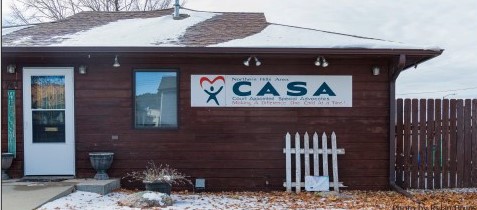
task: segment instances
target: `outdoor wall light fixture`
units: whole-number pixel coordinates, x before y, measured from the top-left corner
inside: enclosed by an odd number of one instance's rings
[[[118,60],[118,55],[116,55],[114,61],[113,67],[118,68],[116,67],[120,67],[120,64]]]
[[[7,72],[11,74],[15,73],[16,71],[16,66],[13,64],[11,64],[7,66]]]
[[[261,64],[261,63],[258,59],[257,57],[254,57],[255,62],[256,66],[260,66]]]
[[[87,66],[85,65],[80,65],[78,68],[78,72],[79,74],[83,74],[83,75],[87,73]]]
[[[251,59],[251,57],[248,57],[247,59],[243,61],[243,64],[248,67],[249,65],[249,63]]]
[[[372,68],[372,72],[374,76],[376,76],[380,74],[380,68],[376,66]]]
[[[254,58],[255,64],[256,66],[260,66],[261,64],[261,63],[256,56],[250,56],[245,60],[244,59],[243,64],[248,67],[249,65],[250,67],[250,62],[252,58]]]
[[[318,56],[315,62],[315,66],[318,66],[327,67],[329,64],[323,56],[319,56],[319,58]]]

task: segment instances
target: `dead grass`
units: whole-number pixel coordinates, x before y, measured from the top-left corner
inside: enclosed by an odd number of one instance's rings
[[[215,203],[220,204],[216,207],[225,207],[228,209],[275,209],[279,208],[294,209],[397,209],[477,209],[477,191],[475,190],[468,192],[446,190],[442,191],[414,191],[410,192],[422,203],[418,203],[394,191],[352,191],[344,191],[339,194],[331,193],[323,193],[303,192],[299,194],[282,192],[215,192],[195,193],[184,191],[173,193],[181,196],[196,195],[210,199],[211,204]],[[242,200],[245,202],[236,202],[232,204],[224,203],[225,200]],[[126,190],[119,191],[130,194],[138,191]]]

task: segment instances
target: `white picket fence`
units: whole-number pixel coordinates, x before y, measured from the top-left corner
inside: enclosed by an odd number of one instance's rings
[[[319,138],[317,133],[315,132],[313,136],[313,146],[310,148],[309,136],[307,132],[303,135],[304,143],[304,148],[301,148],[301,142],[300,135],[297,131],[295,135],[295,148],[291,148],[291,136],[288,132],[285,137],[285,148],[282,150],[286,157],[286,182],[283,182],[287,192],[291,192],[293,187],[295,187],[298,194],[300,192],[302,187],[305,187],[305,183],[301,181],[302,179],[302,167],[301,160],[304,156],[304,167],[305,176],[310,176],[310,155],[313,155],[313,176],[325,176],[329,176],[328,169],[328,155],[332,155],[332,164],[333,180],[330,184],[330,187],[333,187],[334,191],[339,192],[339,187],[345,187],[342,183],[338,181],[338,166],[337,155],[341,155],[345,154],[345,150],[342,148],[337,148],[336,139],[336,134],[332,131],[331,138],[331,149],[328,148],[328,140],[326,133],[323,133],[321,143],[321,150],[319,147]],[[295,182],[292,182],[292,154],[295,154]],[[320,174],[320,154],[322,154],[322,167],[323,171],[321,175]],[[299,152],[295,152],[297,147]]]

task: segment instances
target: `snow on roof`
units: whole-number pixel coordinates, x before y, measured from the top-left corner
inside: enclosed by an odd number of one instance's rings
[[[230,47],[257,48],[350,48],[379,49],[426,49],[439,50],[435,48],[418,46],[383,40],[299,27],[268,23],[263,13],[232,13],[228,12],[220,13],[198,11],[182,8],[181,13],[189,16],[179,20],[172,19],[172,9],[141,12],[82,12],[61,21],[41,24],[26,28],[10,29],[2,29],[2,45],[13,47],[78,47],[82,46],[99,47],[213,47],[226,48]]]
[[[8,34],[12,33],[19,30],[33,26],[34,25],[24,25],[20,26],[15,26],[2,28],[2,36],[4,36]]]
[[[49,45],[52,46],[182,46],[178,39],[186,32],[186,29],[201,22],[213,17],[218,14],[201,12],[190,11],[188,13],[189,17],[182,20],[175,20],[170,16],[164,16],[152,18],[143,18],[119,20],[108,24],[92,28],[89,30],[63,36],[54,37],[54,39],[63,39],[64,41]]]
[[[427,47],[412,45],[396,42],[377,39],[337,33],[313,29],[290,26],[278,24],[271,24],[260,33],[241,39],[237,39],[215,45],[211,45],[211,47],[247,47],[270,48],[285,48],[289,47],[294,48],[355,48],[378,49],[413,49],[417,48],[422,49],[434,49],[437,47]]]

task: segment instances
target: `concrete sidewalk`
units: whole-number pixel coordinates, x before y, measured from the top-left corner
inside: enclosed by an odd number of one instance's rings
[[[2,181],[2,187],[1,210],[26,210],[35,209],[46,203],[69,194],[74,191],[76,182],[18,182],[17,183],[18,179],[11,180]]]
[[[26,210],[35,209],[46,203],[62,197],[68,195],[76,189],[79,191],[83,191],[97,193],[103,195],[107,194],[119,188],[120,188],[120,178],[112,178],[107,180],[81,179],[68,179],[63,181],[55,182],[19,182],[19,179],[6,180],[2,180],[2,187],[1,210]],[[41,180],[51,180],[47,177]],[[28,177],[33,180],[36,177]]]

